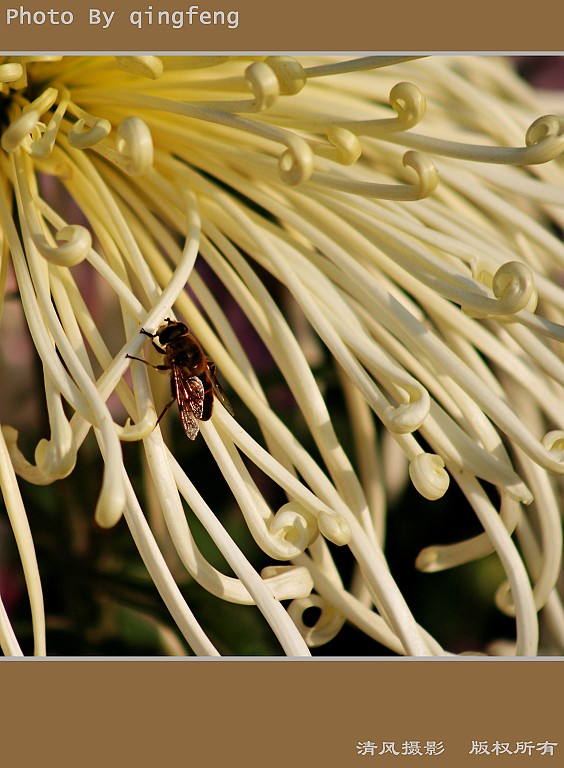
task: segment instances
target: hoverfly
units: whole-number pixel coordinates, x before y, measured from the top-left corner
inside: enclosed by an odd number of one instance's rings
[[[215,375],[216,366],[212,359],[206,355],[200,343],[184,323],[167,318],[154,334],[142,328],[139,332],[151,338],[153,347],[165,357],[162,365],[154,365],[145,360],[127,354],[126,357],[142,362],[158,370],[170,370],[171,401],[164,407],[156,423],[157,425],[176,400],[182,425],[189,439],[195,440],[199,431],[199,421],[209,420],[212,414],[214,395],[223,404],[232,416],[234,412]],[[154,341],[155,337],[159,340],[161,346]]]

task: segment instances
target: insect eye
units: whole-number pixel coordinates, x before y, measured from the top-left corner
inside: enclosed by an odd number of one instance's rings
[[[165,345],[173,341],[183,335],[186,330],[186,326],[181,323],[174,323],[164,328],[159,334],[158,333],[160,342]]]
[[[159,339],[161,343],[166,344],[170,342],[175,336],[174,329],[168,329],[163,330],[159,335]]]

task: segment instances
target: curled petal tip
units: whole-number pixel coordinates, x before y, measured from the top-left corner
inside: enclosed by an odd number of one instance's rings
[[[321,596],[313,594],[308,597],[292,601],[288,608],[288,612],[309,647],[315,647],[327,643],[337,635],[344,623],[344,617],[329,603]],[[309,626],[304,623],[303,615],[309,608],[317,608],[320,614],[314,626]]]
[[[141,420],[133,424],[128,417],[123,427],[116,424],[115,427],[120,440],[128,442],[132,442],[144,439],[153,432],[156,422],[156,412],[153,408],[149,408]]]
[[[153,143],[150,130],[144,121],[136,117],[128,117],[118,125],[116,140],[116,156],[111,158],[130,175],[135,176],[145,175],[152,167],[154,155]]]
[[[13,83],[19,80],[23,74],[23,69],[22,65],[16,62],[9,62],[4,64],[0,65],[0,83]]]
[[[357,136],[348,129],[338,126],[330,126],[327,131],[327,138],[335,148],[336,151],[334,160],[344,165],[353,165],[360,157],[362,153],[362,149],[361,144]]]
[[[44,235],[38,234],[34,236],[34,242],[43,257],[48,261],[59,266],[71,267],[81,263],[88,254],[92,246],[92,239],[90,233],[84,226],[78,225],[70,225],[62,228],[56,233],[57,246],[50,246]]]
[[[390,92],[390,104],[397,113],[399,126],[403,131],[413,127],[419,123],[425,114],[426,108],[426,101],[424,96],[420,89],[412,83],[408,82],[401,82],[394,85]]]
[[[15,472],[29,482],[36,485],[48,485],[57,480],[68,476],[74,468],[76,461],[76,448],[70,426],[67,421],[68,433],[59,425],[58,437],[49,441],[44,439],[39,441],[35,451],[36,465],[30,464],[17,446],[18,431],[8,425],[2,425],[2,432]]]
[[[539,164],[548,162],[559,156],[564,150],[564,118],[554,115],[545,115],[534,121],[527,130],[525,138],[526,149],[521,150],[522,164]]]
[[[530,268],[522,262],[512,261],[504,264],[497,270],[493,278],[492,289],[498,301],[498,308],[502,314],[513,314],[523,309],[533,312],[536,307],[537,299],[533,274]]]
[[[510,585],[508,581],[504,581],[499,586],[495,595],[495,603],[499,610],[507,616],[514,617],[515,615],[515,605],[512,596]]]
[[[141,56],[116,56],[116,64],[123,70],[140,77],[156,80],[162,75],[164,67],[161,59],[156,56]]]
[[[103,118],[99,118],[83,113],[71,129],[68,135],[68,141],[71,146],[76,149],[86,149],[92,147],[100,142],[108,136],[111,131],[111,123],[107,120]]]
[[[549,452],[556,461],[564,463],[564,430],[552,430],[543,437],[541,441],[542,446]]]
[[[280,556],[288,559],[296,556],[304,551],[310,542],[311,538],[311,522],[302,506],[294,502],[289,502],[281,507],[272,518],[269,529],[270,535],[275,539],[276,549],[280,549]]]
[[[337,545],[342,546],[347,544],[351,541],[352,533],[348,522],[344,517],[333,512],[325,511],[321,511],[318,517],[319,530],[325,538]]]
[[[278,169],[280,177],[284,182],[290,186],[296,186],[306,182],[310,177],[314,169],[314,155],[309,145],[301,139],[293,136],[288,142],[288,149],[281,154],[278,163]]]
[[[29,110],[21,115],[15,120],[4,130],[1,140],[1,145],[5,152],[9,153],[13,153],[21,146],[24,141],[28,139],[38,124],[40,117],[40,113],[36,110]]]
[[[432,501],[441,498],[446,492],[449,486],[450,481],[449,476],[444,467],[444,462],[442,458],[435,454],[425,453],[421,453],[414,458],[410,463],[409,468],[409,474],[413,484],[417,491],[425,498]]]
[[[564,118],[553,114],[539,117],[530,125],[526,133],[525,142],[528,147],[536,145],[550,137],[561,137],[564,130]]]
[[[310,573],[307,568],[300,566],[284,566],[276,565],[265,567],[261,572],[261,576],[267,583],[273,594],[278,600],[291,599],[295,599],[309,596],[314,586],[313,580]]]
[[[272,70],[276,76],[278,81],[280,92],[283,95],[294,95],[300,92],[306,84],[307,80],[307,75],[302,65],[292,57],[288,56],[271,56],[266,58],[265,62]]]
[[[437,572],[442,570],[439,560],[437,548],[433,546],[422,549],[415,561],[415,567],[420,571],[430,573]]]
[[[397,406],[389,406],[384,412],[383,417],[383,421],[390,432],[397,434],[409,434],[419,429],[428,415],[430,407],[430,397],[427,391],[423,387],[416,388],[414,387],[409,390],[410,398],[409,402],[401,404]]]
[[[273,106],[277,101],[279,94],[279,82],[275,73],[267,63],[263,62],[255,62],[248,66],[245,72],[245,78],[255,98],[254,109],[257,112],[265,111]]]
[[[45,475],[50,477],[54,480],[66,477],[72,472],[76,464],[77,453],[71,430],[70,441],[55,440],[40,440],[36,447],[35,454],[35,459],[37,466]]]
[[[417,174],[418,178],[418,182],[413,185],[413,196],[409,199],[422,199],[432,194],[435,190],[439,181],[439,175],[436,167],[429,156],[423,153],[413,150],[408,150],[403,157],[403,166],[412,168]]]

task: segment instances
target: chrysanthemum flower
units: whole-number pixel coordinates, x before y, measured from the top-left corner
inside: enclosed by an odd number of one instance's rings
[[[564,467],[564,242],[563,119],[549,115],[503,59],[465,57],[407,58],[155,57],[10,57],[0,65],[3,88],[0,199],[3,421],[0,449],[0,483],[30,597],[35,654],[47,653],[41,578],[55,579],[37,564],[34,546],[56,529],[60,545],[77,557],[94,535],[105,556],[86,548],[101,596],[96,622],[83,615],[92,637],[127,599],[120,558],[125,523],[174,624],[138,600],[130,603],[137,616],[155,623],[169,652],[216,656],[238,630],[239,609],[212,632],[199,619],[187,585],[198,583],[221,611],[222,602],[258,607],[283,653],[300,657],[335,638],[347,622],[373,641],[373,652],[428,656],[490,648],[447,647],[440,624],[479,620],[479,610],[460,585],[478,573],[470,563],[493,562],[485,601],[507,617],[499,644],[505,654],[531,655],[564,651],[564,614],[557,589],[562,555],[561,498]],[[163,363],[140,328],[153,334],[169,316],[185,323],[217,366],[219,379],[235,407],[235,418],[218,402],[194,443],[182,434],[172,410],[154,427],[169,397],[168,379],[126,355]],[[467,575],[444,591],[434,575],[418,581],[443,618],[431,632],[404,579],[415,568],[428,574],[454,568]],[[22,652],[6,606],[0,606],[0,640],[5,655]],[[49,528],[41,525],[43,506],[31,485],[50,487]],[[48,621],[65,621],[64,606],[48,607]],[[79,602],[84,573],[72,584]],[[62,479],[75,477],[73,494]]]

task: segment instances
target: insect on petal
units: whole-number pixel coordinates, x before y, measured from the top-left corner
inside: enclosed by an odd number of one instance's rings
[[[182,424],[187,435],[191,440],[195,439],[199,431],[199,425],[197,419],[201,417],[203,412],[204,396],[204,386],[201,380],[197,377],[185,377],[181,368],[174,366],[173,368],[175,392]]]

